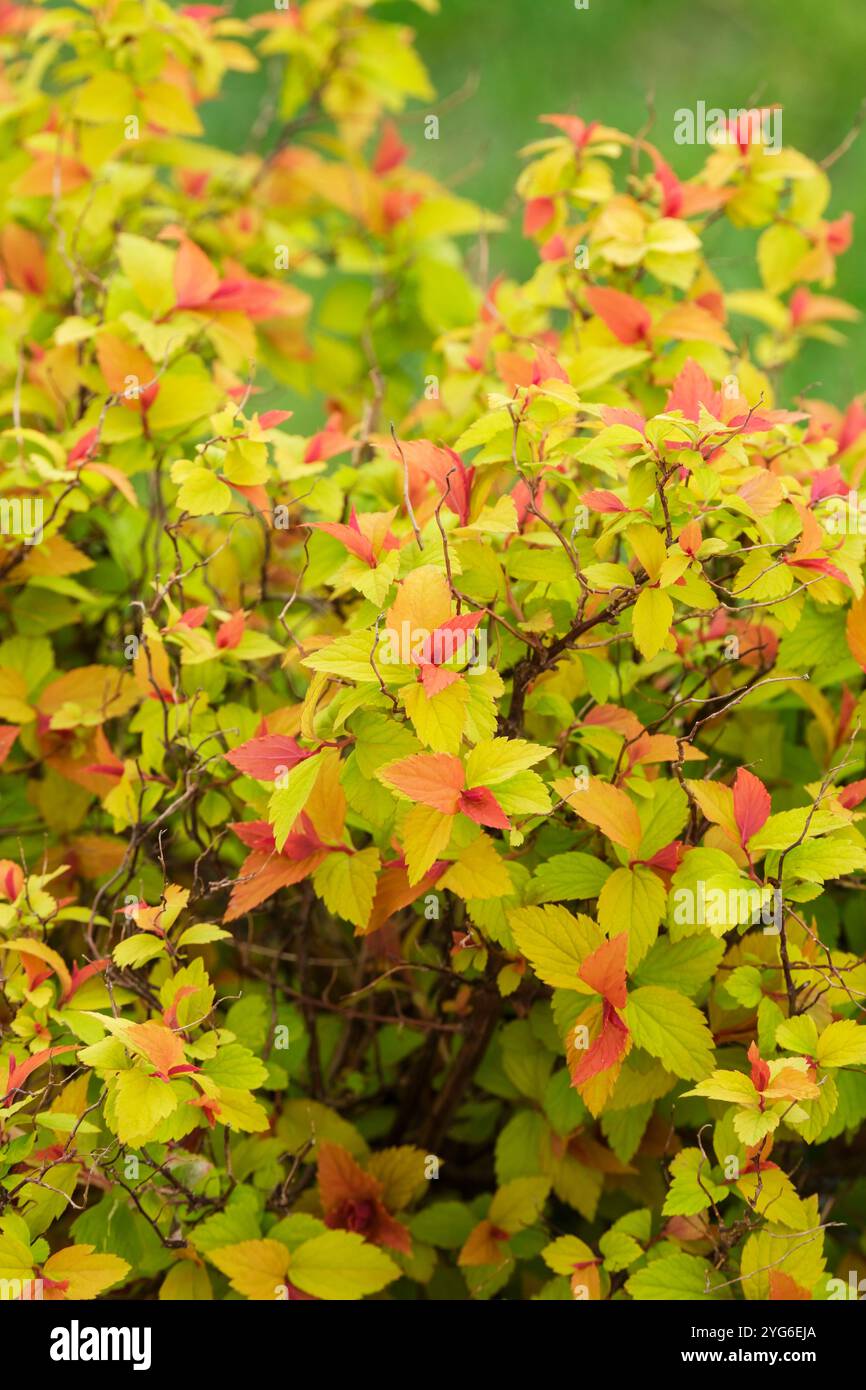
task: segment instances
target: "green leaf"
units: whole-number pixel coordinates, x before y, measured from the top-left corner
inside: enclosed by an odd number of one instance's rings
[[[313,886],[329,911],[359,927],[364,927],[369,920],[376,891],[380,857],[379,850],[372,846],[353,853],[332,853],[313,873]]]
[[[379,1291],[399,1276],[400,1269],[384,1251],[365,1242],[360,1235],[339,1230],[334,1230],[305,1243],[292,1253],[289,1275],[291,1282],[304,1291],[318,1298],[333,1300],[355,1300]]]
[[[591,899],[597,897],[611,873],[610,867],[594,856],[576,851],[553,856],[538,866],[533,879],[533,895],[539,903]]]
[[[661,1061],[667,1069],[683,1079],[699,1080],[710,1072],[713,1066],[713,1039],[703,1015],[689,999],[671,989],[652,985],[638,988],[629,995],[626,1011],[626,1021],[636,1044]]]
[[[675,941],[663,936],[657,940],[634,974],[634,982],[638,985],[659,985],[692,996],[713,976],[725,951],[725,942],[705,933]]]
[[[317,753],[297,764],[285,776],[285,785],[272,792],[268,806],[268,818],[273,827],[277,852],[281,851],[292,828],[313,789],[321,766],[321,754]]]
[[[702,1301],[712,1299],[712,1266],[705,1260],[682,1253],[663,1255],[631,1276],[626,1283],[626,1289],[635,1301]]]

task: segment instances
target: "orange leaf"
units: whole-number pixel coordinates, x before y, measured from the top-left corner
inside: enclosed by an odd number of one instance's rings
[[[434,808],[446,814],[456,814],[462,790],[465,784],[465,774],[463,766],[459,759],[449,754],[436,753],[432,754],[414,754],[389,764],[382,771],[382,779],[411,800]]]
[[[627,997],[626,984],[626,964],[628,949],[628,932],[622,932],[615,937],[605,942],[584,960],[578,972],[579,977],[618,1010],[625,1007]]]
[[[733,788],[733,802],[735,819],[743,844],[764,825],[769,816],[771,807],[770,795],[761,781],[747,769],[740,767]]]
[[[586,790],[577,790],[572,783],[562,779],[554,783],[555,788],[581,818],[598,827],[608,838],[624,847],[633,855],[637,853],[642,836],[642,830],[637,810],[625,791],[592,777]]]
[[[607,288],[589,286],[585,294],[592,311],[600,317],[618,340],[625,344],[633,344],[648,338],[652,322],[650,312],[641,301],[623,292]]]

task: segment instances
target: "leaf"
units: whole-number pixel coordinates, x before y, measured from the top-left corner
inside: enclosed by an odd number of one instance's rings
[[[59,953],[35,938],[18,938],[13,940],[0,942],[0,949],[15,952],[23,958],[30,958],[43,961],[50,967],[50,972],[56,975],[61,986],[61,991],[64,996],[71,991],[71,978],[65,962]]]
[[[122,968],[130,967],[138,968],[161,955],[166,955],[165,940],[149,932],[138,932],[126,938],[115,946],[112,952],[112,960]]]
[[[455,754],[460,747],[469,699],[469,688],[465,680],[461,679],[431,697],[420,683],[405,686],[400,693],[400,698],[412,723],[418,737],[425,746],[437,752]]]
[[[626,958],[630,942],[625,934],[620,934],[605,942],[582,961],[579,973],[581,979],[617,1009],[623,1009],[626,1003]]]
[[[712,1287],[712,1269],[708,1262],[702,1259],[682,1253],[665,1255],[652,1261],[644,1268],[633,1273],[626,1283],[626,1288],[631,1297],[637,1301],[701,1301],[713,1298]]]
[[[249,1299],[271,1301],[278,1297],[280,1289],[285,1286],[290,1260],[290,1254],[286,1246],[279,1241],[271,1239],[255,1239],[242,1242],[210,1251],[208,1257],[229,1279],[232,1287]]]
[[[479,785],[492,787],[504,782],[518,773],[530,768],[553,752],[552,748],[531,743],[521,739],[494,738],[480,741],[469,753],[466,760],[466,785],[473,787]]]
[[[215,1082],[221,1087],[250,1090],[261,1086],[267,1078],[267,1067],[249,1048],[238,1042],[228,1042],[220,1046],[215,1056],[207,1059],[202,1064],[202,1074]]]
[[[660,1060],[670,1072],[685,1079],[699,1080],[713,1069],[713,1040],[703,1015],[692,1002],[673,990],[651,985],[641,987],[630,993],[626,1011],[626,1021],[636,1044]]]
[[[273,792],[268,804],[268,818],[274,829],[274,841],[278,852],[282,850],[300,813],[312,791],[322,765],[320,753],[305,759],[293,767],[285,776],[285,784]]]
[[[378,1292],[399,1276],[400,1270],[389,1256],[354,1233],[335,1230],[304,1243],[294,1253],[291,1259],[291,1280],[297,1287],[318,1298],[343,1301],[359,1299]]]
[[[519,950],[530,962],[539,979],[555,988],[574,990],[586,994],[593,992],[593,988],[580,978],[580,970],[584,960],[605,943],[601,928],[587,916],[575,916],[562,907],[547,906],[519,909],[508,914],[513,936]]]
[[[670,1171],[672,1180],[666,1196],[663,1208],[663,1215],[695,1215],[708,1209],[712,1202],[721,1203],[729,1194],[728,1188],[713,1181],[710,1175],[711,1166],[698,1148],[687,1148],[680,1151],[671,1162]]]
[[[673,604],[668,593],[660,589],[647,588],[641,591],[634,606],[632,629],[635,643],[644,658],[651,661],[666,644],[674,613]]]
[[[281,773],[287,773],[312,754],[302,749],[295,738],[276,734],[256,737],[238,746],[226,754],[227,761],[240,771],[260,781],[274,782]]]
[[[493,840],[481,832],[457,857],[440,881],[442,888],[466,899],[483,901],[489,899],[511,896],[513,886],[506,865],[498,853]]]
[[[541,1214],[551,1186],[549,1178],[539,1176],[515,1179],[499,1189],[495,1195],[489,1209],[488,1218],[493,1225],[511,1234],[527,1226],[535,1224]]]
[[[11,1234],[0,1234],[0,1278],[11,1280],[17,1279],[22,1280],[31,1276],[35,1262],[28,1245]]]
[[[447,848],[450,842],[454,820],[453,816],[424,805],[416,805],[407,813],[402,825],[402,841],[408,872],[408,881],[411,886],[418,883]]]
[[[816,1059],[820,1066],[833,1068],[860,1065],[866,1062],[866,1029],[852,1020],[839,1020],[830,1024],[821,1034],[817,1043]]]
[[[415,754],[380,767],[375,774],[382,783],[405,799],[424,804],[449,816],[457,813],[459,796],[465,784],[464,767],[458,758],[438,752],[437,754]]]
[[[179,1102],[170,1084],[149,1075],[137,1066],[118,1073],[115,1084],[113,1100],[116,1119],[116,1133],[122,1143],[137,1146],[147,1141],[161,1122],[174,1112]]]
[[[596,778],[590,778],[586,788],[578,789],[564,779],[554,782],[555,789],[568,803],[579,817],[598,827],[613,842],[621,845],[633,855],[637,854],[643,833],[637,809],[625,792]]]
[[[178,939],[178,946],[186,946],[207,944],[222,939],[231,939],[231,934],[213,923],[200,923],[187,928],[183,931]]]
[[[862,670],[866,671],[866,593],[853,602],[848,612],[846,624],[846,637],[849,650],[854,659]]]
[[[656,939],[659,925],[665,913],[667,898],[663,882],[652,870],[642,864],[632,868],[621,867],[615,870],[606,881],[599,896],[598,916],[601,926],[611,935],[627,934],[629,971],[634,970],[644,958]]]
[[[740,833],[741,844],[745,844],[766,822],[770,814],[771,806],[769,793],[759,779],[747,769],[742,767],[738,769],[733,789],[733,806],[735,820]]]
[[[659,985],[692,996],[713,976],[725,950],[725,942],[707,934],[703,934],[674,941],[667,937],[659,938],[641,963],[634,975],[635,984]]]
[[[158,1297],[160,1301],[209,1301],[213,1299],[213,1293],[208,1271],[202,1266],[190,1260],[181,1260],[169,1269],[159,1289]]]
[[[750,1235],[743,1246],[740,1268],[741,1286],[746,1299],[765,1301],[769,1295],[770,1272],[774,1270],[787,1275],[802,1287],[811,1290],[824,1273],[823,1231],[819,1230],[807,1235],[782,1229],[772,1224]],[[819,1220],[816,1213],[809,1226],[817,1225]]]
[[[597,897],[611,871],[599,858],[579,852],[570,852],[553,856],[540,864],[536,870],[533,882],[535,898],[541,902],[587,899]]]
[[[330,911],[359,927],[363,927],[369,918],[375,896],[380,860],[379,851],[373,846],[349,854],[331,853],[313,873],[313,884],[316,891]]]
[[[43,1266],[43,1272],[50,1280],[67,1282],[64,1297],[71,1300],[82,1300],[93,1299],[125,1278],[132,1269],[128,1262],[111,1253],[97,1252],[92,1245],[81,1244],[67,1247],[50,1256]]]

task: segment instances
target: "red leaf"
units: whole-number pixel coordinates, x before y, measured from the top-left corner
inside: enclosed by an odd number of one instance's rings
[[[373,159],[372,167],[375,174],[382,175],[389,172],[404,162],[408,153],[408,148],[402,141],[396,126],[392,121],[385,121],[380,142]]]
[[[619,341],[625,344],[632,344],[648,339],[652,321],[649,311],[641,301],[621,291],[591,285],[586,291],[586,296],[592,311],[600,317]]]
[[[258,418],[258,422],[261,429],[273,429],[292,417],[294,412],[283,410],[272,410],[262,413]]]
[[[709,378],[704,371],[693,359],[689,358],[675,380],[665,405],[665,411],[680,410],[687,419],[697,422],[699,418],[699,409],[702,404],[715,419],[722,419],[722,397],[715,391]]]
[[[460,810],[478,824],[506,830],[510,828],[510,823],[496,798],[488,788],[480,786],[461,792],[458,804]]]
[[[56,1055],[76,1050],[77,1044],[65,1045],[50,1047],[32,1055],[22,1062],[17,1062],[10,1056],[5,1093],[0,1099],[0,1104],[4,1104],[16,1091],[22,1087],[25,1080],[46,1061]]]
[[[866,779],[859,779],[849,784],[838,792],[838,799],[841,805],[850,810],[858,806],[866,797]]]
[[[420,677],[426,694],[431,697],[439,693],[461,679],[459,673],[431,663],[422,663],[420,667]]]
[[[734,817],[741,836],[742,845],[764,825],[770,813],[771,805],[770,796],[763,784],[757,777],[745,768],[739,768],[733,789]]]
[[[546,226],[553,218],[555,211],[555,205],[552,199],[547,197],[539,197],[528,201],[524,209],[523,232],[525,236],[532,236]]]
[[[295,738],[282,735],[265,735],[248,741],[226,754],[227,760],[240,771],[260,781],[274,782],[280,770],[291,771],[293,767],[311,755],[309,751],[302,749]]]
[[[67,456],[67,465],[70,466],[81,461],[89,459],[93,453],[99,437],[99,429],[95,427],[80,436],[70,449]]]
[[[472,613],[465,613],[446,620],[424,639],[421,649],[421,664],[442,665],[455,658],[465,644],[466,633],[475,629],[484,618],[484,612],[480,610]]]
[[[229,828],[234,831],[242,842],[250,848],[260,852],[275,852],[275,841],[273,828],[267,821],[229,822]]]
[[[340,523],[319,522],[310,524],[311,529],[318,529],[330,535],[339,541],[354,555],[372,568],[375,564],[375,555],[371,541],[356,528]]]
[[[618,1062],[624,1054],[629,1040],[629,1031],[621,1017],[609,1004],[605,1001],[602,1030],[572,1075],[572,1084],[577,1087],[584,1084],[594,1076],[607,1070]]]
[[[69,986],[62,995],[61,1003],[64,1003],[73,996],[84,983],[95,975],[104,971],[111,962],[110,958],[103,958],[90,962],[81,969],[74,963],[71,974]]]
[[[201,605],[186,610],[181,614],[175,626],[182,625],[191,629],[197,628],[203,624],[209,613],[209,609],[207,605]]]
[[[241,640],[245,627],[245,616],[243,610],[238,610],[228,619],[220,624],[217,630],[216,643],[218,648],[228,650],[236,648]]]
[[[748,1058],[751,1064],[751,1078],[756,1090],[760,1093],[764,1091],[770,1078],[770,1070],[767,1062],[761,1059],[757,1043],[753,1041],[748,1050]]]
[[[593,510],[603,513],[626,512],[630,509],[624,501],[608,490],[599,489],[590,491],[584,494],[581,499],[584,504]]]

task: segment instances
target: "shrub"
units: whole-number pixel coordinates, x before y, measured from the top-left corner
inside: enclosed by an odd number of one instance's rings
[[[75,9],[5,6],[2,147],[2,627],[0,650],[2,1055],[0,1267],[9,1280],[41,1279],[45,1297],[280,1298],[756,1299],[846,1296],[862,1206],[857,1144],[866,1111],[861,819],[866,608],[858,488],[866,458],[866,411],[807,399],[777,405],[785,368],[808,338],[833,344],[853,310],[828,294],[851,218],[828,219],[828,174],[795,150],[770,151],[737,119],[694,179],[683,183],[650,141],[568,115],[548,115],[517,184],[539,265],[525,284],[485,274],[499,220],[413,168],[395,119],[410,99],[434,100],[407,29],[373,16],[364,0],[313,0],[243,22],[215,7],[112,0]],[[205,144],[199,108],[264,64],[274,98],[239,154]],[[757,257],[737,288],[721,284],[703,250],[724,218]],[[291,432],[308,394],[324,403],[313,433]],[[417,134],[437,135],[436,116],[420,107]]]

